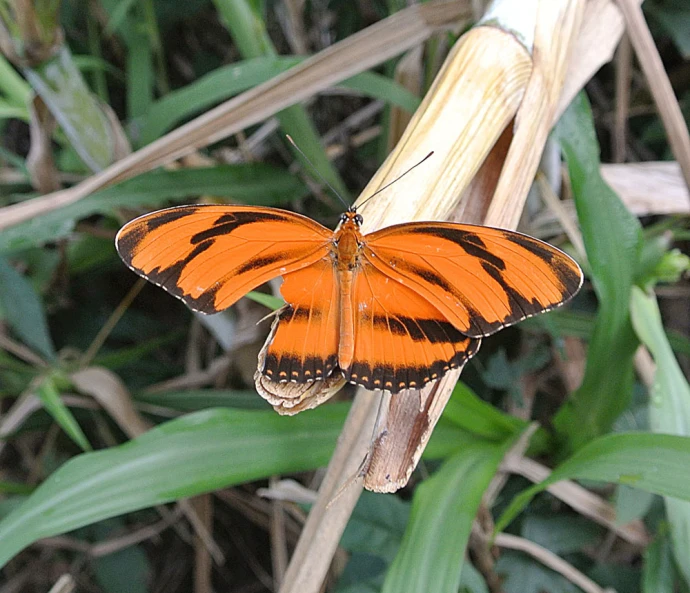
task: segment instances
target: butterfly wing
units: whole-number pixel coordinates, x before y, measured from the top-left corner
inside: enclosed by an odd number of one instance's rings
[[[139,217],[125,225],[118,233],[116,243],[118,252],[127,265],[137,273],[184,301],[190,308],[205,313],[215,313],[227,308],[248,292],[270,279],[308,266],[328,256],[332,231],[303,216],[278,209],[242,206],[194,205],[169,208]]]
[[[553,246],[517,232],[478,226],[448,223],[410,223],[385,228],[366,236],[364,260],[393,281],[411,289],[440,311],[455,327],[470,337],[486,336],[528,317],[554,308],[568,301],[581,288],[582,272],[574,260]]]
[[[450,369],[462,366],[479,348],[480,340],[469,338],[448,322],[442,313],[411,288],[396,282],[373,266],[364,264],[358,271],[353,284],[353,301],[355,308],[354,357],[351,366],[343,371],[345,378],[368,389],[385,389],[393,393],[409,388],[419,388],[430,381],[437,379]]]
[[[338,334],[338,308],[339,300],[336,277],[333,264],[330,259],[319,261],[307,267],[285,275],[281,293],[288,304],[279,312],[277,321],[268,340],[263,367],[258,370],[273,381],[305,383],[326,378],[332,373],[337,364]]]

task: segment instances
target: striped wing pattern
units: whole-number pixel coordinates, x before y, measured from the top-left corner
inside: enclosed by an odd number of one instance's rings
[[[385,228],[366,236],[367,244],[363,255],[367,262],[393,281],[411,289],[439,311],[454,326],[469,337],[488,336],[505,327],[542,312],[550,310],[568,301],[580,289],[583,274],[576,262],[553,246],[517,232],[478,226],[447,223],[410,223]]]
[[[346,369],[338,365],[340,319],[339,252],[333,232],[308,218],[279,209],[258,207],[197,205],[170,208],[139,217],[121,228],[115,243],[121,258],[136,272],[184,301],[191,309],[213,314],[231,306],[244,294],[276,276],[285,277],[281,290],[287,305],[277,313],[260,372],[272,381],[306,383],[341,372],[347,380],[370,389],[384,389],[393,393],[422,386],[466,362],[479,348],[481,338],[523,319],[554,308],[568,301],[579,290],[583,276],[576,262],[561,251],[541,241],[516,232],[470,225],[430,222],[395,225],[363,237],[354,229],[361,250],[353,270],[354,348],[352,362]]]
[[[359,310],[356,319],[354,357],[352,365],[343,371],[345,378],[351,382],[372,390],[383,389],[396,393],[404,389],[419,388],[431,381],[439,378],[452,368],[461,367],[479,348],[480,340],[470,338],[463,334],[426,300],[411,289],[393,280],[370,265],[365,265],[359,272],[354,283],[353,301]]]
[[[183,301],[194,310],[206,313],[215,313],[227,308],[252,289],[273,278],[308,266],[328,256],[332,232],[308,218],[279,209],[235,206],[196,205],[168,208],[137,218],[123,227],[116,238],[118,252],[127,265],[140,275],[161,287]]]
[[[271,380],[279,382],[289,381],[303,383],[326,378],[337,368],[338,332],[338,288],[333,265],[329,258],[297,271],[287,274],[281,287],[281,292],[287,304],[278,314],[278,318],[269,337],[264,364],[260,371]]]

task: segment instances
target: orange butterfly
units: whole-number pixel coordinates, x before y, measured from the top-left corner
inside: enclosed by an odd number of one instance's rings
[[[477,352],[481,338],[526,318],[557,307],[575,296],[584,278],[576,261],[545,242],[516,232],[466,224],[423,222],[394,225],[363,236],[361,232],[362,217],[352,206],[342,215],[335,233],[305,216],[273,208],[244,206],[194,205],[169,208],[145,215],[126,224],[117,235],[116,246],[123,261],[138,274],[167,290],[194,310],[209,314],[225,310],[250,290],[279,275],[285,278],[280,290],[287,304],[279,313],[260,372],[272,381],[307,383],[341,373],[349,381],[369,389],[385,389],[394,394],[406,388],[419,388],[463,363]]]

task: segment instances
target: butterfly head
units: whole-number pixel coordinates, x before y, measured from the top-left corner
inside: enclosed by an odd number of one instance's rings
[[[357,213],[354,208],[350,208],[345,212],[341,215],[337,230],[344,230],[348,228],[353,228],[359,230],[363,222],[363,218],[361,214]]]

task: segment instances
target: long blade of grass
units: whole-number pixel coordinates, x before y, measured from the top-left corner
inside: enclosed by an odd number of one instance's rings
[[[548,479],[531,487],[515,497],[496,524],[496,531],[502,531],[537,494],[556,482],[566,479],[591,480],[624,484],[657,494],[674,497],[686,501],[690,500],[690,473],[686,471],[690,463],[690,438],[671,435],[640,433],[611,434],[592,440],[552,472]]]
[[[39,384],[36,392],[46,410],[74,442],[85,451],[90,451],[92,448],[85,435],[74,417],[68,408],[61,399],[60,394],[52,378],[48,377]]]
[[[638,287],[634,287],[631,296],[631,316],[636,333],[652,354],[656,363],[653,384],[649,387],[650,393],[649,410],[651,427],[654,432],[690,437],[690,388],[666,338],[658,305],[654,297],[646,294]],[[690,556],[690,502],[670,497],[664,497],[674,553],[680,571],[687,583],[690,583],[690,567],[686,561]]]
[[[140,144],[148,144],[186,118],[214,105],[252,87],[265,82],[304,61],[306,57],[290,56],[275,56],[250,59],[217,69],[196,81],[178,90],[172,92],[153,104],[147,113],[136,121],[141,128]],[[357,90],[371,97],[385,100],[413,112],[419,104],[419,99],[396,83],[385,77],[372,72],[364,72],[342,82],[338,86]]]
[[[575,450],[590,440],[608,431],[615,420],[628,405],[633,383],[633,357],[637,344],[630,320],[628,306],[641,246],[641,228],[639,222],[625,207],[619,198],[602,180],[599,165],[599,150],[593,126],[591,111],[584,95],[580,94],[560,120],[556,130],[568,167],[584,242],[592,274],[592,283],[599,299],[599,310],[588,352],[586,372],[582,384],[556,415],[554,424],[567,451]]]
[[[300,105],[292,105],[276,115],[284,133],[292,137],[306,157],[299,152],[295,153],[304,166],[314,167],[319,175],[335,188],[341,196],[347,198],[349,193],[337,170],[328,158],[315,127],[305,108]],[[215,5],[239,50],[245,59],[276,55],[276,51],[269,36],[265,25],[258,10],[254,10],[250,2],[246,0],[214,0]]]
[[[4,565],[12,556],[37,539],[65,532],[116,515],[272,475],[313,469],[325,464],[331,453],[347,411],[347,405],[330,405],[297,417],[283,418],[270,411],[211,409],[168,422],[123,445],[106,450],[83,454],[70,460],[50,476],[21,506],[0,522],[0,566]]]
[[[387,574],[382,593],[395,593],[419,591],[434,593],[457,591],[467,543],[475,516],[485,490],[496,471],[511,441],[507,440],[503,443],[490,442],[468,435],[467,440],[459,452],[447,460],[431,478],[424,481],[416,490],[410,519],[399,551]]]

